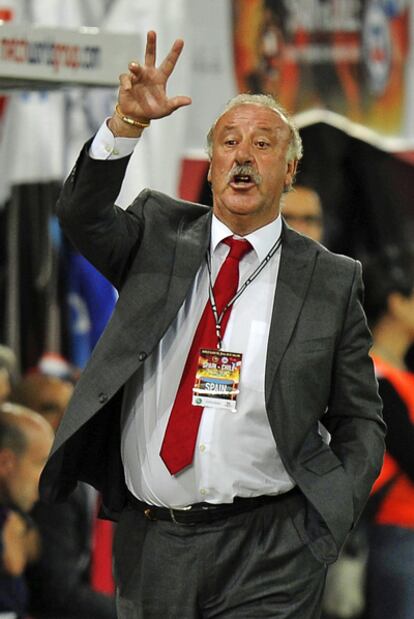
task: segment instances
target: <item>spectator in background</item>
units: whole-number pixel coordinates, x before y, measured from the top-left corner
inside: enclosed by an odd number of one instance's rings
[[[387,450],[382,471],[374,487],[372,499],[376,509],[369,526],[369,554],[367,572],[367,601],[368,619],[412,619],[414,615],[414,389],[414,374],[406,368],[405,357],[408,349],[414,342],[414,262],[412,253],[395,249],[389,256],[367,261],[364,269],[365,295],[365,308],[372,331],[374,342],[372,352],[384,407],[384,418],[388,426],[386,441]]]
[[[321,202],[319,196],[312,188],[302,185],[295,185],[293,189],[288,193],[284,194],[282,201],[282,215],[286,222],[295,230],[321,243],[323,235],[323,218]]]
[[[32,516],[39,529],[42,542],[42,553],[38,561],[34,563],[28,571],[27,576],[30,592],[30,613],[36,619],[116,619],[115,604],[113,597],[93,590],[90,581],[90,575],[93,525],[95,521],[96,493],[92,488],[80,483],[67,502],[49,505],[40,502],[35,505]],[[73,385],[69,382],[53,376],[31,373],[24,377],[17,385],[12,396],[14,400],[31,407],[47,419],[56,431],[72,393]]]
[[[8,347],[0,344],[0,403],[7,401],[10,394],[13,379],[16,368],[16,357],[13,351]]]
[[[38,485],[39,477],[48,456],[53,440],[53,433],[48,423],[38,414],[26,408],[3,402],[0,407],[0,613],[11,613],[7,616],[21,618],[25,616],[27,601],[27,588],[24,576],[26,565],[37,557],[39,550],[39,541],[36,529],[28,514],[38,497]]]
[[[65,410],[67,404],[73,392],[73,385],[68,381],[53,376],[49,376],[39,373],[33,373],[25,376],[18,382],[13,390],[11,397],[13,401],[30,408],[42,415],[50,423],[55,433],[57,429]]]
[[[79,378],[80,370],[59,353],[53,352],[45,352],[40,358],[36,366],[32,371],[45,375],[55,377],[71,383],[75,384]]]

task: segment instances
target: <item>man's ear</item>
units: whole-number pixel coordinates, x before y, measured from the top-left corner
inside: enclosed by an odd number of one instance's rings
[[[4,478],[11,474],[16,466],[17,460],[17,455],[9,448],[0,449],[0,476]]]
[[[210,184],[211,182],[211,163],[210,161],[207,177],[207,180]]]
[[[289,192],[293,184],[296,174],[298,164],[298,160],[296,159],[292,159],[288,161],[287,162],[287,167],[285,176],[284,191],[285,192]]]

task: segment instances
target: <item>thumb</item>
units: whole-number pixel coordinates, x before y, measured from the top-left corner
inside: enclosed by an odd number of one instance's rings
[[[177,96],[170,99],[169,98],[169,102],[170,114],[181,107],[187,106],[191,104],[193,100],[189,97],[185,96]]]

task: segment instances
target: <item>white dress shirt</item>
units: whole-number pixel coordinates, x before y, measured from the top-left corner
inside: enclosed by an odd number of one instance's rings
[[[180,508],[203,501],[214,503],[229,503],[235,496],[248,497],[285,492],[294,486],[279,456],[269,423],[265,406],[264,383],[267,344],[280,258],[280,248],[265,267],[236,301],[233,307],[223,340],[222,349],[243,354],[237,412],[211,407],[204,408],[198,433],[193,463],[175,476],[171,476],[159,454],[170,414],[193,337],[208,298],[208,270],[205,260],[201,265],[190,290],[175,319],[154,351],[127,383],[124,393],[121,421],[122,425],[121,450],[127,487],[137,498],[154,505]],[[240,261],[240,287],[265,257],[281,233],[281,220],[280,215],[276,220],[245,237],[254,249]],[[233,234],[226,225],[213,216],[210,249],[213,282],[230,248],[220,241]],[[91,155],[97,158],[112,158],[127,154],[105,126],[100,129],[91,147]],[[108,157],[101,154],[112,149]],[[131,149],[137,140],[131,140]]]

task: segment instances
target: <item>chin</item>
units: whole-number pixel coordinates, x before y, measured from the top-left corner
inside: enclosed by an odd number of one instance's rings
[[[260,209],[259,205],[250,201],[246,199],[240,198],[241,199],[229,201],[226,206],[228,211],[241,214],[253,214],[259,211]]]

